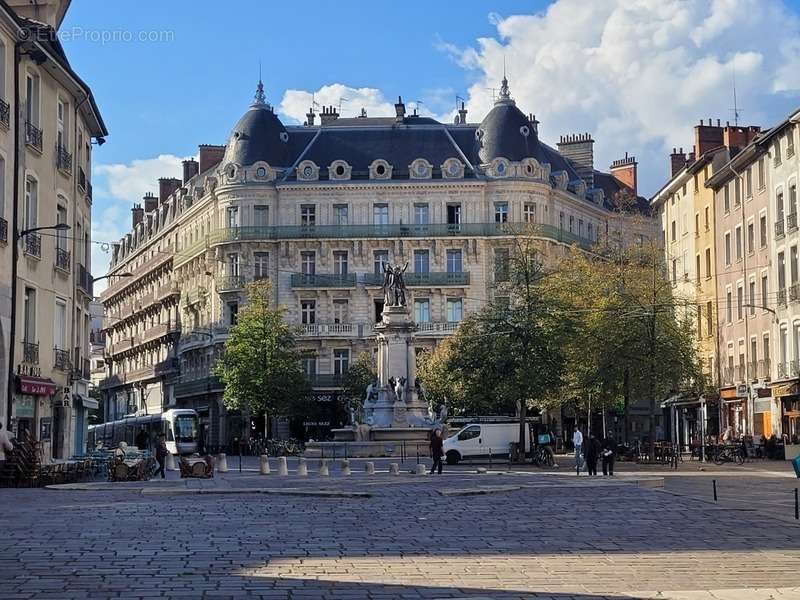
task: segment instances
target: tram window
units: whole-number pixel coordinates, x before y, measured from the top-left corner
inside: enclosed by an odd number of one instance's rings
[[[174,440],[173,430],[171,424],[167,422],[165,422],[166,428],[166,441],[173,442]]]

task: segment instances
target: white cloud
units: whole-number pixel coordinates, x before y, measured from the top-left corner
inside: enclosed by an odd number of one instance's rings
[[[457,65],[474,70],[478,77],[470,89],[468,105],[472,117],[485,114],[492,106],[491,87],[498,88],[505,62],[513,95],[522,111],[535,113],[541,121],[540,131],[544,141],[556,141],[561,134],[588,131],[595,135],[595,166],[603,168],[627,151],[638,155],[645,194],[654,191],[667,177],[667,154],[673,146],[692,147],[692,127],[702,118],[731,119],[732,85],[735,71],[739,105],[744,107],[743,118],[749,123],[769,126],[784,116],[792,106],[790,95],[800,91],[800,21],[778,0],[609,0],[588,3],[582,0],[556,0],[543,14],[502,17],[491,15],[490,20],[497,28],[497,38],[480,38],[475,46],[459,50],[443,41],[438,46],[453,57]]]
[[[386,116],[395,115],[393,102],[388,101],[380,90],[366,87],[356,88],[339,83],[333,83],[322,87],[313,93],[301,90],[287,90],[284,94],[279,109],[281,113],[301,123],[306,121],[306,114],[314,101],[320,108],[330,106],[339,107],[341,100],[341,116],[352,117],[360,114],[363,107],[369,116]]]

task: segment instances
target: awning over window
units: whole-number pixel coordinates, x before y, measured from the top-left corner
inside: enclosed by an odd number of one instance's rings
[[[93,398],[79,394],[73,394],[73,399],[76,403],[80,403],[84,408],[89,409],[95,409],[99,408],[99,404],[97,400]]]
[[[40,396],[51,396],[55,394],[57,389],[57,384],[48,378],[33,377],[31,376],[17,375],[17,388],[19,393]]]

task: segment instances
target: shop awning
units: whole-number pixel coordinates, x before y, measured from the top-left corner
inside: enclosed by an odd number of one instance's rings
[[[73,394],[73,400],[80,403],[84,408],[89,409],[99,409],[99,404],[97,400],[93,398],[79,394]]]
[[[17,375],[17,388],[19,393],[24,394],[42,396],[51,396],[55,394],[57,389],[56,383],[49,378],[45,378],[21,375]]]

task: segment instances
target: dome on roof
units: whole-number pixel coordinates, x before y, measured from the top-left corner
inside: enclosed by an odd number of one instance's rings
[[[264,161],[273,166],[288,166],[289,162],[288,133],[265,99],[262,81],[259,82],[254,102],[236,124],[228,140],[222,164],[236,163],[245,167],[260,161]]]
[[[488,163],[496,158],[501,157],[514,161],[519,161],[528,157],[533,157],[537,155],[538,138],[535,130],[527,116],[522,113],[510,95],[507,80],[504,76],[499,97],[494,106],[482,121],[476,132],[476,142],[478,146],[478,155],[482,164]]]

